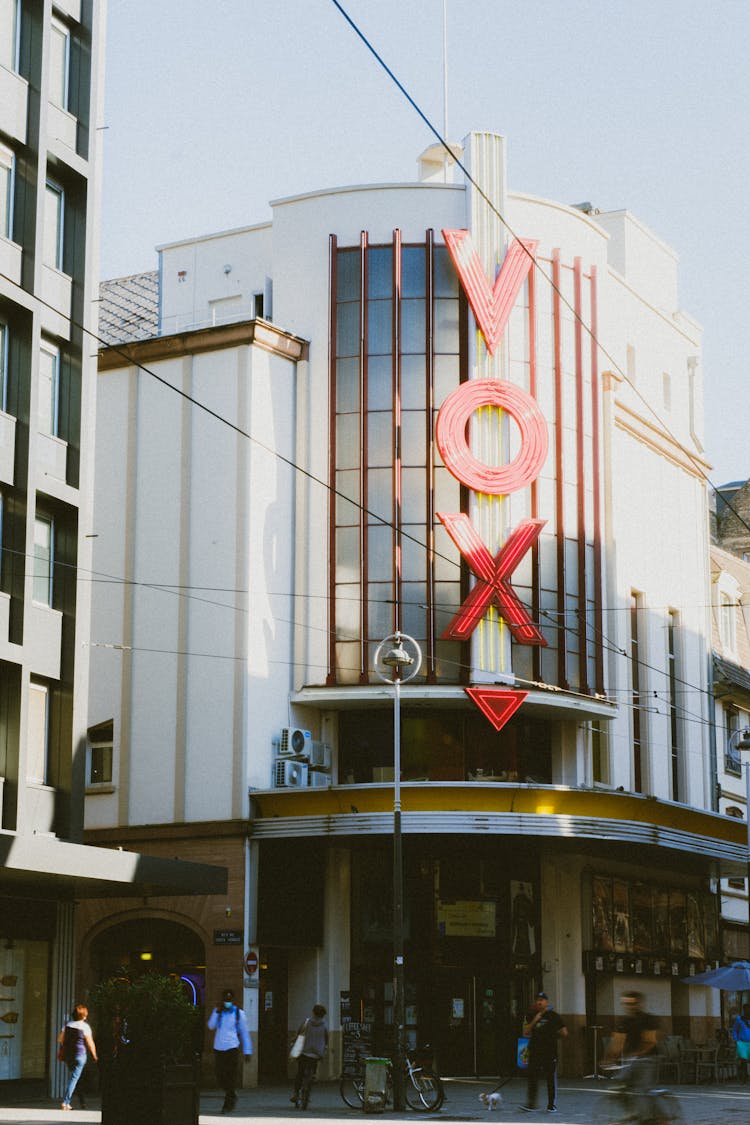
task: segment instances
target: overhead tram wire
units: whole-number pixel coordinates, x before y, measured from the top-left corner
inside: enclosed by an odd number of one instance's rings
[[[623,381],[627,383],[646,409],[660,425],[663,431],[692,463],[697,474],[718,494],[718,489],[709,478],[695,454],[682,444],[657,411],[628,376],[552,278],[545,271],[503,214],[486,193],[448,142],[410,94],[370,41],[346,11],[338,0],[330,0],[425,124],[435,138],[513,239],[517,241],[537,271],[581,326],[586,335]],[[750,526],[734,508],[731,503],[725,500],[725,505],[749,532]]]
[[[433,124],[338,0],[330,0],[409,103],[436,139],[451,157],[486,204],[512,237],[518,241],[536,269],[580,324],[587,335],[620,376],[634,391],[639,399],[668,435],[695,466],[701,476],[716,493],[716,488],[697,462],[695,456],[680,442],[588,325],[560,289],[523,244],[505,217],[474,178],[460,158],[453,152],[446,139]],[[128,362],[209,415],[296,471],[375,519],[383,526],[394,528],[390,521],[346,496],[332,485],[245,431],[236,424],[143,365],[135,362],[122,346],[110,344],[91,330],[71,318],[71,323]],[[603,631],[598,630],[608,649],[632,659],[629,655],[607,638]],[[730,503],[725,501],[725,505],[750,532],[750,527]],[[553,627],[568,632],[577,631],[563,623],[549,620]],[[401,528],[401,534],[421,547],[426,546]],[[680,680],[687,687],[702,694],[705,689]],[[456,566],[456,561],[436,552],[436,556]],[[147,583],[146,587],[160,589],[167,593],[168,588]],[[50,304],[38,298],[42,304],[56,311]],[[220,608],[233,608],[217,602]],[[643,661],[639,660],[639,666],[646,667]],[[551,617],[546,611],[544,616]]]

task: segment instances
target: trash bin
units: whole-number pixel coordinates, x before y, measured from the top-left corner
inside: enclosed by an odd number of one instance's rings
[[[383,1112],[386,1106],[387,1094],[388,1070],[391,1061],[386,1058],[371,1058],[365,1058],[365,1079],[363,1095],[363,1111],[368,1112]]]

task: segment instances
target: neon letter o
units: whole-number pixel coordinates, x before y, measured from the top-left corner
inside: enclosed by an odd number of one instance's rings
[[[504,495],[521,489],[538,477],[548,451],[548,433],[545,420],[535,400],[522,389],[502,380],[468,380],[447,397],[440,408],[436,425],[436,441],[446,467],[455,477],[474,491],[494,495]],[[507,411],[514,419],[520,431],[521,445],[519,453],[511,462],[501,467],[490,466],[476,458],[469,449],[466,438],[466,427],[472,413],[483,406],[495,406]]]

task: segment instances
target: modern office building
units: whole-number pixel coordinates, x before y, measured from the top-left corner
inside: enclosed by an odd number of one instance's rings
[[[708,515],[702,454],[701,330],[679,307],[676,254],[633,215],[539,199],[507,190],[503,138],[472,133],[456,151],[471,177],[428,149],[416,182],[322,190],[273,202],[271,221],[159,248],[159,335],[100,356],[95,569],[114,578],[94,591],[90,727],[107,735],[106,774],[89,773],[87,839],[171,855],[177,846],[230,867],[228,902],[87,903],[79,917],[81,964],[92,977],[154,940],[162,964],[191,969],[209,994],[244,975],[246,1007],[259,1038],[258,1076],[274,1077],[285,1064],[288,1034],[315,999],[328,1005],[334,1034],[329,1071],[336,1074],[352,1023],[380,1050],[393,1034],[394,692],[374,664],[379,643],[398,631],[418,642],[422,666],[399,690],[404,875],[405,1033],[409,1045],[429,1038],[446,1071],[492,1073],[511,1064],[524,1007],[542,986],[571,1027],[562,1065],[581,1074],[592,1046],[591,1027],[611,1023],[622,986],[639,986],[675,1032],[703,1037],[717,1018],[716,995],[680,980],[721,956],[718,881],[745,873],[744,827],[718,810],[711,734]]]
[[[83,845],[88,680],[96,365],[90,332],[96,330],[99,191],[98,180],[104,4],[85,0],[4,0],[0,7],[0,519],[2,551],[0,569],[0,1079],[59,1079],[54,1040],[74,997],[74,902],[93,894],[142,894],[149,885],[169,893],[195,880],[206,889],[222,887],[222,873]]]

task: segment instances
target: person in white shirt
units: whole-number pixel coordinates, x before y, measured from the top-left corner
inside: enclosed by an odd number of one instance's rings
[[[217,1083],[224,1092],[225,1096],[221,1112],[225,1114],[231,1112],[235,1107],[237,1099],[236,1086],[239,1052],[241,1046],[245,1061],[249,1061],[252,1051],[252,1045],[244,1011],[234,1004],[234,993],[230,988],[223,992],[221,1002],[212,1012],[207,1027],[215,1032],[213,1046]]]

